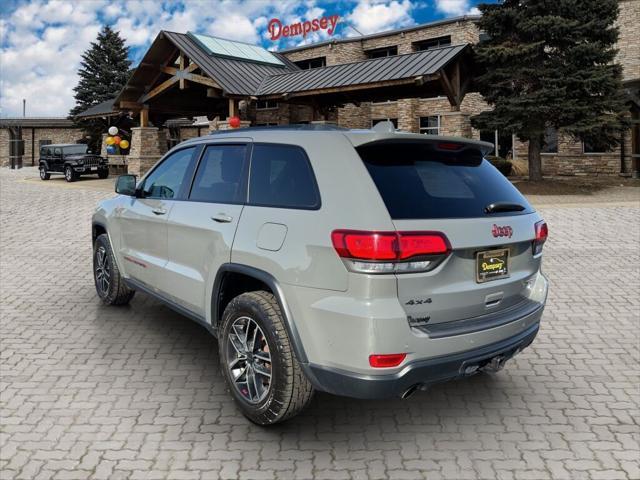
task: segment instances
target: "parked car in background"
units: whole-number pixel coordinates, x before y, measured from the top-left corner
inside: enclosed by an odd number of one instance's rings
[[[51,174],[63,174],[67,182],[72,182],[78,179],[82,175],[93,174],[97,174],[99,178],[104,179],[109,176],[108,160],[91,152],[86,144],[50,144],[41,147],[40,152],[39,167],[41,180],[50,180]]]
[[[547,280],[541,272],[542,249],[548,233],[546,223],[504,176],[483,157],[493,145],[467,139],[395,132],[391,124],[368,130],[349,130],[319,126],[243,129],[214,134],[181,143],[166,154],[138,183],[132,174],[119,177],[114,198],[101,202],[93,216],[94,280],[99,298],[108,305],[126,305],[138,290],[153,296],[204,326],[218,340],[221,371],[238,406],[251,421],[264,425],[280,422],[298,413],[308,404],[315,390],[359,398],[406,397],[435,383],[487,370],[495,371],[530,344],[536,336],[547,295]]]

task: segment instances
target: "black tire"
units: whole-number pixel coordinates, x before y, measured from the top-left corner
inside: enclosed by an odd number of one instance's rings
[[[77,173],[75,172],[71,166],[67,165],[64,169],[64,176],[66,181],[69,182],[74,182],[78,177]]]
[[[39,172],[41,180],[45,181],[50,179],[50,173],[47,171],[45,166],[43,165],[41,165],[39,170],[41,171]]]
[[[233,299],[226,308],[223,315],[219,339],[219,351],[222,373],[236,403],[244,415],[253,422],[260,425],[270,425],[282,422],[300,413],[311,401],[314,391],[312,386],[304,374],[296,358],[287,332],[279,305],[272,293],[265,291],[255,291],[241,294]],[[235,383],[230,366],[230,358],[235,355],[234,347],[229,340],[234,324],[247,318],[258,325],[263,333],[271,360],[269,386],[262,401],[252,402],[248,400],[239,387],[243,382]],[[254,344],[250,350],[259,353]],[[239,380],[243,375],[237,375]],[[241,338],[236,334],[235,339]]]
[[[105,179],[109,177],[109,170],[107,169],[101,169],[103,170],[98,170],[98,177],[101,179]]]
[[[107,234],[101,234],[97,238],[94,244],[93,259],[93,264],[94,280],[97,293],[102,302],[108,305],[124,305],[128,304],[135,294],[135,290],[128,288],[119,272]],[[102,277],[100,274],[101,264],[105,266],[102,267]],[[106,277],[108,282],[103,281]]]

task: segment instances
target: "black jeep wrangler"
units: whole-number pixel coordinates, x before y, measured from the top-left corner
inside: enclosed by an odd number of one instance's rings
[[[40,178],[43,180],[49,180],[51,174],[64,174],[66,182],[72,182],[79,178],[81,174],[98,174],[99,178],[104,179],[109,176],[108,160],[92,153],[85,144],[50,144],[41,147],[39,160]]]

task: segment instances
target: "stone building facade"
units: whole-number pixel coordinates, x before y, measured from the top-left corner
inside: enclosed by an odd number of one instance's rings
[[[351,104],[345,105],[327,118],[347,128],[368,128],[378,121],[389,119],[405,131],[454,135],[487,140],[497,145],[497,155],[527,160],[527,145],[514,137],[503,135],[499,132],[480,132],[471,127],[470,117],[490,108],[478,93],[467,93],[459,109],[453,108],[446,97],[416,99],[410,98],[387,102]],[[391,55],[415,52],[421,48],[435,48],[443,44],[477,43],[482,35],[476,24],[478,17],[466,16],[395,31],[362,37],[342,39],[281,51],[288,59],[301,65],[333,65],[365,60],[373,55],[386,53]],[[582,142],[557,131],[557,148],[543,155],[543,172],[547,175],[590,175],[628,173],[638,167],[633,155],[638,153],[638,121],[636,115],[636,127],[624,135],[619,146],[607,152],[591,152]],[[624,82],[640,82],[640,0],[619,0],[620,14],[617,25],[620,32],[618,60],[624,68]],[[311,109],[292,105],[273,104],[269,109],[257,109],[253,111],[256,124],[264,125],[309,122],[314,120]]]
[[[74,127],[72,122],[65,118],[32,118],[10,118],[0,119],[0,166],[9,166],[11,161],[11,154],[10,145],[12,140],[22,140],[23,147],[22,166],[38,166],[40,146],[49,143],[76,143],[85,137],[82,130]]]

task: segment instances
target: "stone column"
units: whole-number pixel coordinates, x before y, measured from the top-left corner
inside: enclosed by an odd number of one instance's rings
[[[440,135],[458,136],[461,137],[472,138],[472,132],[470,120],[470,115],[460,112],[449,112],[441,115],[441,122]]]
[[[108,155],[107,151],[106,138],[110,135],[107,133],[103,133],[101,137],[101,145],[100,156],[105,157],[105,159]]]
[[[140,176],[144,175],[162,156],[167,150],[167,145],[165,132],[160,130],[156,127],[136,127],[131,129],[132,134],[131,141],[130,152],[128,156],[128,173]]]
[[[409,98],[407,99],[400,99],[397,101],[398,113],[398,129],[408,132],[419,133],[419,121],[417,113],[419,101],[414,98]]]

